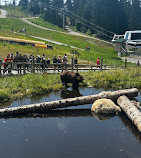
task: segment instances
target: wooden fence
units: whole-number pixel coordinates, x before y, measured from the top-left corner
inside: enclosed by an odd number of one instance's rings
[[[103,60],[101,57],[101,61],[100,65],[92,64],[74,64],[74,60],[73,57],[71,62],[66,64],[62,63],[57,63],[47,64],[46,62],[44,63],[36,63],[33,58],[32,62],[1,62],[0,65],[0,75],[11,74],[18,74],[35,73],[46,73],[62,72],[67,70],[79,72],[80,71],[89,71],[87,70],[96,71],[100,71],[119,68],[123,68],[130,67],[128,66],[127,65],[127,60],[125,60],[125,64],[123,65],[105,65],[103,64]],[[136,67],[138,66],[129,66],[131,67]]]

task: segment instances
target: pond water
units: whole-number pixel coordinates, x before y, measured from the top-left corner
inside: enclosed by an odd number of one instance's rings
[[[38,114],[31,114],[29,115],[10,118],[0,118],[0,154],[2,158],[46,158],[44,157],[53,158],[80,158],[89,158],[93,157],[98,158],[108,158],[112,157],[117,158],[141,158],[141,135],[127,118],[124,114],[109,117],[105,117],[97,116],[90,111],[91,105],[82,105],[84,106],[70,107],[65,109],[55,110],[53,112]],[[15,101],[1,105],[1,107],[11,107],[34,103],[58,100],[67,96],[72,93],[71,91],[66,94],[60,91],[55,93],[51,93],[47,95],[33,97]],[[96,94],[102,91],[102,89],[86,88],[80,88],[80,94],[75,95],[87,95]],[[141,94],[136,98],[141,102]]]

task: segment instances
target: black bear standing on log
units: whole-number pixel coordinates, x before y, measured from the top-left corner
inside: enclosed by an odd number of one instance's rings
[[[72,83],[73,89],[73,90],[77,90],[80,82],[83,82],[84,78],[83,76],[82,76],[78,73],[67,71],[66,71],[62,73],[61,74],[60,76],[62,84],[65,85],[66,88],[69,86],[66,84],[71,83]]]

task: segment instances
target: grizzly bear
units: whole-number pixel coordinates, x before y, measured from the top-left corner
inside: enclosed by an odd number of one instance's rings
[[[73,90],[78,89],[79,83],[82,82],[83,82],[84,78],[83,76],[82,76],[78,73],[67,71],[66,71],[62,73],[61,74],[60,76],[62,84],[65,85],[66,89],[68,87],[67,84],[68,83],[72,83],[73,89]]]

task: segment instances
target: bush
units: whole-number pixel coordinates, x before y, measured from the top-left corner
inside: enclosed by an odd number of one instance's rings
[[[10,95],[6,92],[5,92],[2,90],[0,90],[0,100],[1,102],[6,101],[8,101],[10,97]]]
[[[79,50],[73,49],[71,50],[71,54],[80,55],[78,51]]]

